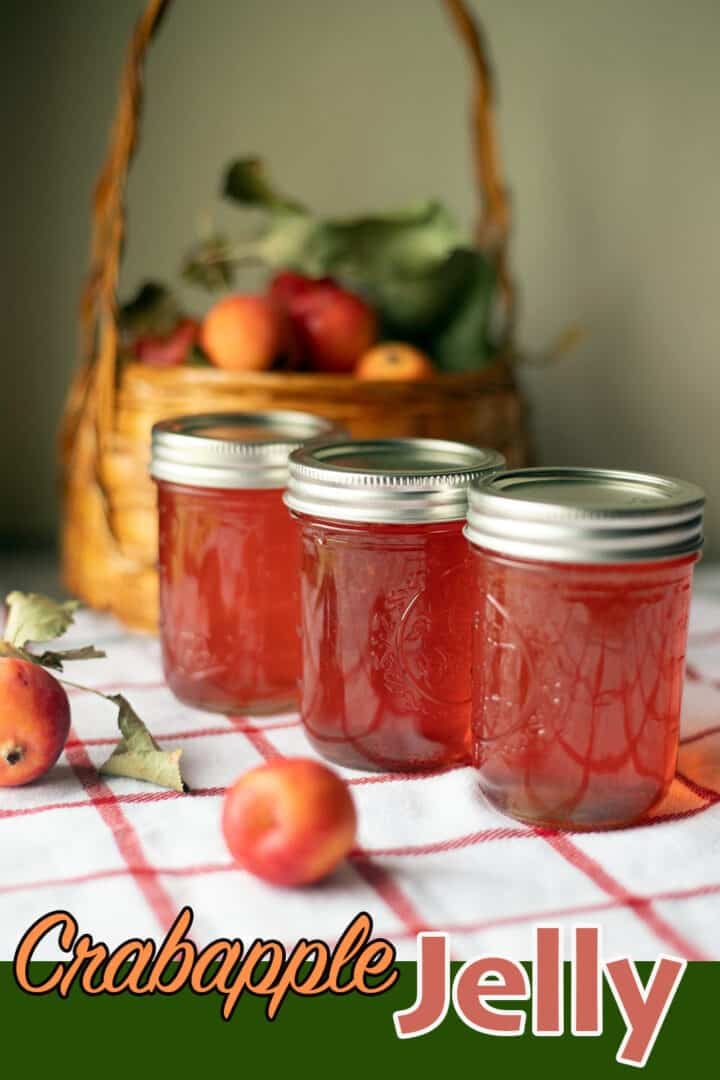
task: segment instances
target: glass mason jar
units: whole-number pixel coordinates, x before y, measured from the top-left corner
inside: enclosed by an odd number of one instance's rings
[[[335,430],[330,422],[304,412],[274,412],[189,415],[157,424],[153,427],[151,472],[158,488],[160,634],[164,668],[168,684],[179,700],[202,709],[225,712],[262,713],[279,711],[296,703],[299,668],[299,545],[297,525],[281,501],[287,478],[287,455],[303,442]]]
[[[469,747],[470,689],[471,562],[462,533],[469,480],[501,468],[505,460],[496,452],[440,440],[400,439],[315,444],[292,453],[286,502],[300,521],[302,544],[301,603],[302,652],[301,717],[310,742],[323,756],[340,765],[365,769],[411,771],[431,769],[467,759]]]
[[[513,470],[471,489],[467,533],[473,553],[474,575],[472,756],[483,793],[492,804],[509,815],[534,824],[576,829],[624,825],[638,819],[663,798],[675,773],[692,575],[702,541],[703,492],[692,484],[644,474],[572,468]]]

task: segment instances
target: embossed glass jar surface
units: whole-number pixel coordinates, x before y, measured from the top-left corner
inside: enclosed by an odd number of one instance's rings
[[[296,702],[300,657],[298,632],[300,551],[297,525],[282,502],[289,452],[301,442],[332,430],[329,422],[305,414],[277,412],[184,417],[155,426],[151,470],[158,486],[160,621],[163,661],[167,683],[180,700],[209,711],[265,713],[284,709]]]
[[[435,768],[468,759],[469,746],[471,621],[472,613],[471,560],[462,532],[469,477],[503,467],[502,458],[493,452],[430,440],[388,440],[310,447],[291,455],[287,502],[299,519],[302,538],[301,606],[302,645],[301,716],[308,738],[325,757],[344,766],[380,770],[416,771]]]
[[[647,813],[665,794],[675,772],[692,574],[701,540],[702,494],[697,488],[661,478],[583,470],[521,470],[471,493],[468,530],[474,563],[472,756],[484,795],[504,813],[535,824],[575,828],[609,827],[630,823]],[[557,561],[546,558],[554,549]]]

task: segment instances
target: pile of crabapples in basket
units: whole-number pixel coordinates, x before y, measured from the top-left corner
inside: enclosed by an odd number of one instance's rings
[[[175,284],[148,280],[118,310],[119,348],[122,359],[165,368],[183,365],[210,365],[236,373],[293,372],[406,382],[474,372],[491,365],[507,351],[509,306],[500,286],[496,245],[478,247],[447,205],[434,197],[384,211],[375,210],[336,217],[317,211],[273,182],[259,157],[234,158],[225,169],[219,190],[227,210],[231,204],[239,213],[229,233],[212,227],[212,211],[205,212],[203,234],[184,254]],[[201,303],[199,289],[212,304],[202,320],[193,318],[185,303]],[[247,283],[263,281],[260,292],[241,291]]]
[[[354,846],[357,824],[355,807],[348,785],[332,770],[318,761],[288,757],[247,770],[226,791],[220,824],[229,851],[238,864],[251,873],[275,885],[302,885],[320,880],[333,870]],[[14,592],[7,598],[8,616],[0,643],[0,790],[40,782],[63,783],[59,769],[54,769],[66,744],[71,726],[71,708],[62,680],[63,665],[68,661],[100,659],[106,654],[92,646],[64,651],[33,651],[33,643],[54,641],[73,621],[74,602],[59,604],[42,595]],[[180,772],[181,750],[166,750],[158,744],[124,696],[92,690],[92,701],[103,697],[117,709],[121,739],[109,759],[98,766],[98,773],[107,776],[109,785],[119,776],[149,781],[192,796]],[[107,707],[98,701],[98,710]]]
[[[179,365],[194,357],[224,370],[248,373],[278,369],[347,375],[369,380],[420,380],[432,376],[435,370],[429,358],[420,349],[403,342],[378,340],[378,321],[374,310],[364,299],[328,278],[314,278],[290,271],[281,271],[273,277],[265,294],[237,293],[226,296],[212,306],[201,323],[190,318],[180,318],[167,333],[139,335],[130,346],[135,358],[158,368]]]

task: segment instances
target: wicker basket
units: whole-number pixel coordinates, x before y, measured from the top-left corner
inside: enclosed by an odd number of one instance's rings
[[[176,415],[216,410],[297,409],[321,414],[341,422],[354,435],[449,437],[501,449],[512,464],[522,464],[527,456],[526,413],[508,362],[468,375],[442,375],[417,383],[365,382],[342,376],[280,372],[241,374],[188,366],[160,370],[138,363],[117,365],[117,277],[125,229],[125,188],[128,168],[135,148],[141,101],[143,57],[170,0],[151,0],[134,31],[122,79],[120,99],[109,152],[95,190],[91,260],[81,313],[84,361],[71,386],[65,410],[60,449],[64,498],[63,567],[67,588],[94,607],[111,609],[127,625],[153,631],[157,621],[156,510],[154,487],[147,474],[151,427],[156,421]],[[501,182],[491,109],[490,78],[482,38],[461,0],[442,0],[468,49],[475,75],[473,118],[474,151],[481,206],[476,242],[496,258],[505,301],[512,310],[512,291],[505,261],[509,219],[506,192]]]

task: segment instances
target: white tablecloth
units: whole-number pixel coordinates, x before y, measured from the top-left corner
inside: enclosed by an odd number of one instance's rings
[[[663,952],[692,959],[720,957],[720,570],[702,567],[696,579],[678,776],[666,801],[646,825],[619,831],[575,834],[535,831],[501,817],[481,800],[469,767],[418,777],[346,772],[359,812],[359,847],[325,884],[302,890],[272,889],[232,865],[218,825],[224,787],[246,768],[278,755],[312,755],[295,714],[256,720],[208,715],[178,703],[163,683],[157,640],[126,632],[109,617],[82,611],[67,638],[68,645],[92,642],[107,649],[108,659],[68,666],[67,675],[103,689],[125,693],[165,747],[182,746],[190,795],[178,795],[129,780],[101,778],[95,770],[117,739],[114,709],[89,693],[71,692],[73,730],[61,761],[45,779],[25,788],[0,790],[0,959],[10,959],[24,931],[41,915],[58,907],[72,912],[83,930],[113,946],[132,936],[160,939],[182,905],[194,910],[193,938],[198,945],[217,937],[274,938],[290,944],[299,936],[334,940],[361,909],[373,915],[376,933],[395,942],[400,958],[415,958],[415,935],[422,929],[450,930],[454,955],[461,958],[489,950],[520,959],[533,955],[536,922],[562,926],[568,939],[574,925],[592,923],[604,928],[604,955],[626,953],[651,960]],[[30,590],[38,583],[15,578],[9,585]],[[56,943],[47,942],[39,956],[59,955]]]

